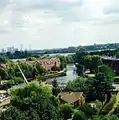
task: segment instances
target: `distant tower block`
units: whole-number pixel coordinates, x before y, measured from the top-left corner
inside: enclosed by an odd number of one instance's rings
[[[31,45],[30,43],[29,45],[29,51],[31,51],[32,50]]]
[[[20,51],[23,51],[23,44],[20,44]]]

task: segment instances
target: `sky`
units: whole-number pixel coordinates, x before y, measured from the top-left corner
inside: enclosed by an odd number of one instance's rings
[[[118,35],[119,29],[119,0],[1,0],[0,3],[0,48],[2,48],[10,46],[20,47],[20,44],[23,44],[24,48],[28,48],[31,43],[31,45],[32,49],[61,48],[71,46],[85,45],[97,43],[97,44],[106,43],[119,42],[119,33]]]

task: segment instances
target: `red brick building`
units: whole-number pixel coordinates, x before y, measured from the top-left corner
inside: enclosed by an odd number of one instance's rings
[[[60,59],[58,57],[54,57],[52,58],[46,58],[39,61],[45,69],[50,70],[52,70],[50,69],[56,65],[56,67],[60,67]]]

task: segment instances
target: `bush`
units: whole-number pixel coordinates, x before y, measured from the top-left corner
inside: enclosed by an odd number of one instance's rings
[[[82,111],[76,111],[74,114],[73,119],[71,120],[88,120],[85,115]]]
[[[81,106],[77,109],[80,110],[83,112],[84,112],[84,113],[88,118],[94,116],[92,115],[97,115],[98,113],[98,108],[97,110],[94,106],[93,108],[90,104],[85,104]]]
[[[17,85],[24,82],[24,80],[22,78],[18,77],[13,77],[12,79],[8,80],[8,82],[6,84],[7,87],[9,88],[15,85]]]
[[[113,96],[111,99],[105,106],[100,114],[106,115],[107,114],[108,114],[113,107],[115,103],[116,99],[116,96]]]
[[[59,106],[59,111],[60,115],[64,118],[64,120],[70,119],[72,115],[73,109],[72,111],[72,106],[69,104],[64,104]]]

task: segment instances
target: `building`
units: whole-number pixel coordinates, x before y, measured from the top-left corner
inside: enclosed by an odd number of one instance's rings
[[[0,107],[3,106],[9,105],[10,103],[10,98],[7,91],[3,90],[0,90]]]
[[[119,59],[118,59],[114,57],[102,57],[102,59],[103,63],[107,65],[112,68],[113,72],[117,75],[119,75]]]
[[[59,92],[59,96],[58,94],[60,101],[61,104],[67,103],[71,104],[75,106],[84,104],[85,102],[85,98],[83,94],[83,92],[61,92],[60,94]]]
[[[7,47],[7,52],[14,53],[16,51],[18,51],[18,49],[13,46],[11,47]]]
[[[54,57],[52,58],[46,58],[42,59],[39,61],[44,68],[48,70],[51,70],[53,66],[54,67],[55,66],[60,68],[60,59],[58,57]]]

